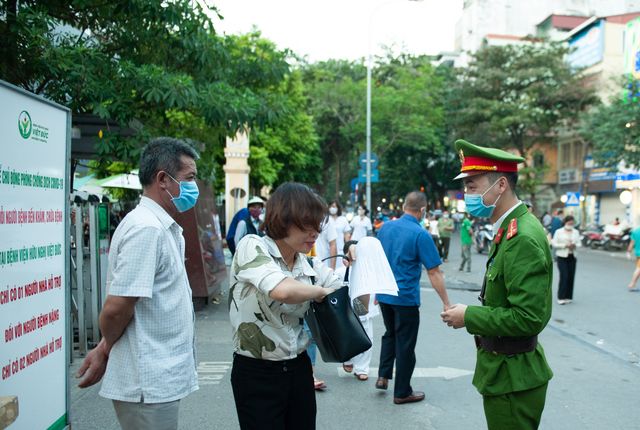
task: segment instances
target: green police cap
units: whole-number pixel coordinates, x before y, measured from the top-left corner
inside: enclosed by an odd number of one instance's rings
[[[455,142],[455,149],[460,158],[461,164],[461,172],[454,180],[485,173],[492,172],[518,172],[517,164],[526,161],[521,157],[499,149],[481,147],[464,140],[460,139]]]

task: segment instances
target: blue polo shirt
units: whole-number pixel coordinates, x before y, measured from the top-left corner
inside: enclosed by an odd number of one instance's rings
[[[420,290],[421,264],[429,270],[441,265],[441,259],[431,236],[425,229],[421,227],[418,220],[410,215],[404,214],[400,219],[384,223],[377,236],[381,243],[399,288],[398,296],[378,294],[377,299],[381,303],[404,306],[420,306]]]

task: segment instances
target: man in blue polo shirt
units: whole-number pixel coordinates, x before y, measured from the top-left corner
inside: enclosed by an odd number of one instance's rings
[[[441,298],[445,311],[450,306],[443,276],[439,267],[442,263],[435,245],[429,233],[419,225],[419,220],[425,216],[427,201],[423,192],[413,191],[406,196],[403,207],[404,215],[397,220],[385,223],[379,232],[377,237],[381,242],[399,288],[398,296],[377,295],[386,330],[382,338],[379,371],[376,388],[386,390],[393,374],[394,360],[396,365],[396,371],[394,389],[394,404],[401,404],[422,401],[425,397],[424,392],[413,390],[410,383],[416,360],[415,351],[419,326],[420,284],[422,265],[426,268],[431,284]]]

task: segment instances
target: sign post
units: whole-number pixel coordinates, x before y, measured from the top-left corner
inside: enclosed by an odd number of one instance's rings
[[[0,129],[3,135],[0,157],[0,276],[0,365],[1,369],[0,396],[16,397],[19,412],[12,425],[11,429],[63,429],[68,424],[69,396],[67,382],[70,347],[68,309],[70,300],[69,281],[69,175],[71,114],[68,109],[6,83],[0,80]]]

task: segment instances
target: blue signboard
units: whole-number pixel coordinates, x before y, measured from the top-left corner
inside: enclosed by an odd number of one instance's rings
[[[567,192],[566,197],[567,195],[567,200],[565,204],[566,207],[580,206],[580,193],[578,192]]]
[[[362,153],[364,154],[360,154],[359,158],[358,158],[361,169],[366,171],[366,161],[367,163],[366,153]],[[371,166],[372,170],[377,168],[378,164],[379,164],[379,160],[378,156],[374,153],[371,153]]]
[[[379,172],[377,169],[373,170],[372,168],[371,173],[371,181],[372,183],[379,182]],[[358,173],[359,178],[359,182],[364,183],[366,182],[366,170],[359,170]]]
[[[567,55],[567,61],[572,68],[583,68],[591,66],[603,60],[604,50],[604,29],[605,19],[600,19],[572,36],[569,42],[569,46],[573,51]]]
[[[596,168],[592,169],[589,175],[589,181],[596,181],[615,180],[617,175],[615,171],[612,171],[608,168]]]

